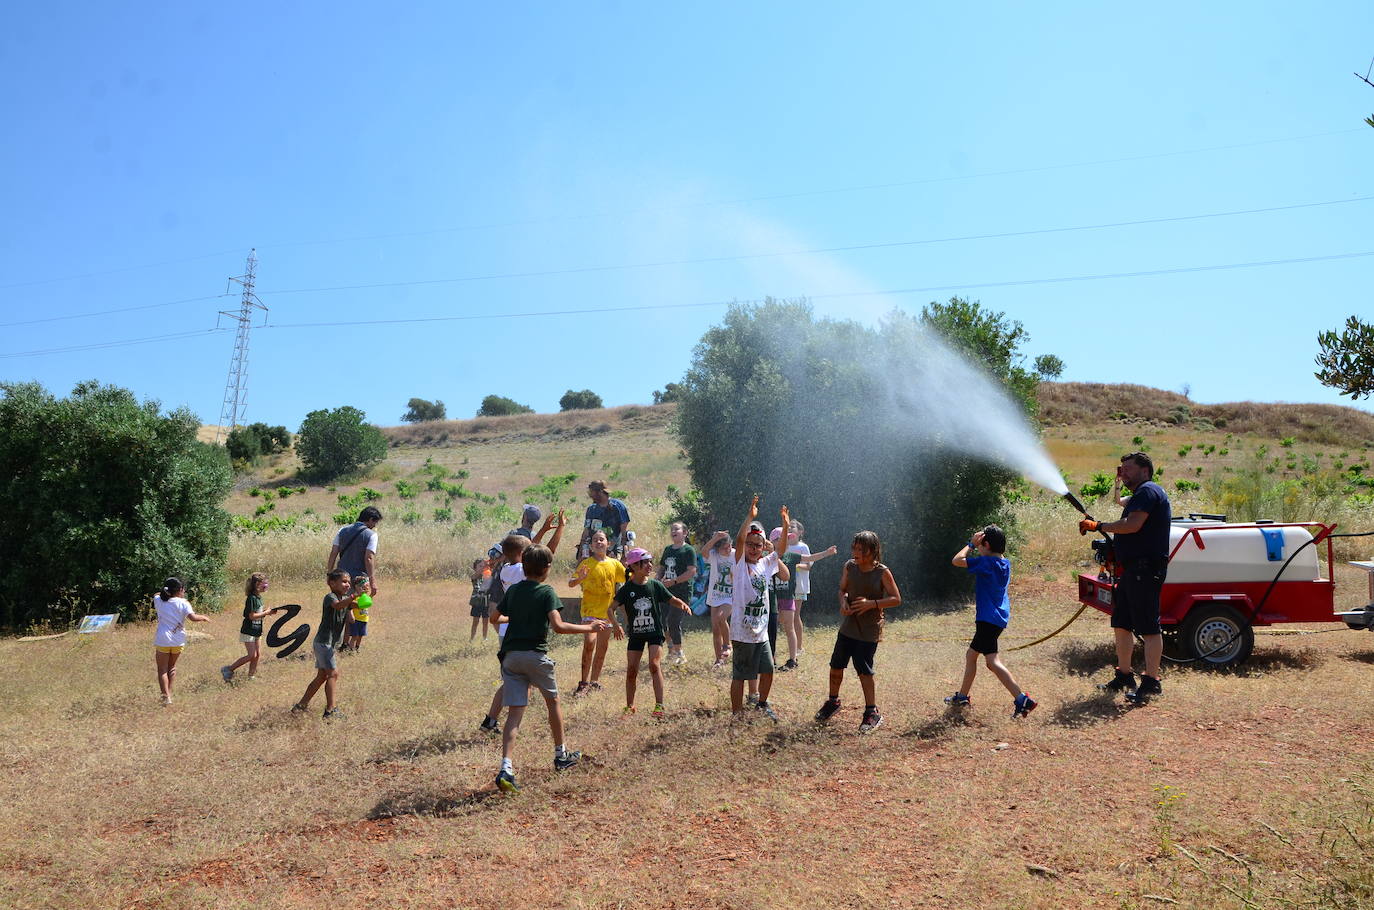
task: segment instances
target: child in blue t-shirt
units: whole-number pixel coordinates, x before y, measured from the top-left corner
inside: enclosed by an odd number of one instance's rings
[[[1009,562],[1004,555],[1006,546],[1006,534],[995,525],[990,525],[975,534],[970,542],[953,557],[952,563],[975,576],[975,633],[965,656],[965,668],[961,688],[944,701],[954,707],[964,707],[971,704],[969,694],[975,678],[979,654],[983,655],[987,666],[1014,697],[1013,718],[1025,717],[1037,706],[1037,702],[1021,689],[998,656],[998,640],[1010,620],[1008,589],[1011,571]]]

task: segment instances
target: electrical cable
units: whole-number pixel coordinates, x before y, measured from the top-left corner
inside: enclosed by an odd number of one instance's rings
[[[229,328],[210,328],[174,333],[164,333],[159,335],[113,341],[108,341],[79,345],[12,353],[0,353],[0,359],[9,359],[21,357],[78,352],[156,343],[173,340],[212,335],[229,331]]]
[[[1106,159],[1100,159],[1059,164],[871,184],[856,185],[688,203],[678,206],[567,215],[394,233],[258,244],[257,249],[278,249],[302,246],[369,241],[524,226],[561,221],[603,218],[681,209],[738,205],[747,203],[911,186],[1044,172],[1234,150],[1362,132],[1364,127],[1238,143]],[[1,290],[96,277],[201,260],[236,252],[227,250],[149,264],[0,285]]]
[[[151,309],[187,303],[208,301],[236,295],[222,294],[190,298],[154,304],[149,304],[58,316],[27,320],[0,323],[0,328],[39,324],[99,316]]]
[[[271,292],[276,295],[371,289],[570,275],[674,266],[731,262],[805,255],[825,254],[1020,237],[1182,222],[1295,210],[1370,201],[1374,194],[1352,198],[1249,209],[1081,225],[894,241],[770,252],[554,269],[498,273],[396,282],[285,289]]]

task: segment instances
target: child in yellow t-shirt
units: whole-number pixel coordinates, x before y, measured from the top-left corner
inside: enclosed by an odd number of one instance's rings
[[[360,649],[362,638],[368,634],[369,609],[372,605],[372,599],[367,593],[369,579],[365,574],[352,577],[352,585],[350,593],[356,597],[354,604],[350,610],[349,621],[342,650],[357,653]]]
[[[628,576],[622,562],[608,556],[609,541],[604,531],[597,529],[589,540],[589,556],[579,563],[568,585],[582,588],[581,614],[584,621],[593,618],[609,621],[611,627],[585,633],[581,664],[581,679],[573,695],[576,697],[601,688],[599,679],[611,635],[620,640],[624,634],[615,612],[609,609],[618,586],[625,583]]]

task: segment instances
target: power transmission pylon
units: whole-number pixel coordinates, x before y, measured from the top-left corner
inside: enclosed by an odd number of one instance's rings
[[[221,316],[237,320],[238,324],[233,355],[231,360],[215,442],[219,442],[238,426],[239,419],[246,409],[247,377],[249,340],[254,309],[262,309],[265,321],[268,308],[254,295],[256,261],[255,248],[248,256],[245,274],[228,280],[242,285],[241,305],[238,311],[220,311]]]

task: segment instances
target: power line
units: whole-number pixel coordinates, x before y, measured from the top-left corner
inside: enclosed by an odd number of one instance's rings
[[[1161,269],[1024,279],[995,282],[973,282],[871,291],[851,291],[820,294],[797,294],[814,300],[839,299],[1052,284],[1148,277],[1349,260],[1374,256],[1373,250],[1316,256],[1237,262]],[[347,320],[347,326],[374,326],[492,320],[664,310],[673,310],[762,303],[761,298],[737,299],[672,304],[646,304],[609,307],[517,312],[482,313],[453,316],[419,317],[373,320]],[[74,352],[157,342],[224,332],[228,329],[208,329],[81,345],[0,354],[0,359]],[[303,328],[332,328],[341,326],[340,320],[309,323],[277,323],[258,327],[260,331]]]
[[[1294,210],[1368,201],[1374,198],[1368,195],[1351,198],[1259,208],[1082,225],[895,241],[771,252],[568,268],[531,271],[498,273],[396,282],[286,289],[272,292],[277,295],[402,287],[594,273],[680,265],[690,265],[869,250],[1051,234],[1181,222]]]
[[[165,307],[184,303],[199,302],[219,299],[233,295],[223,294],[181,299],[160,303],[126,307],[28,320],[0,323],[0,327],[10,327],[30,325],[85,318]]]
[[[1364,128],[1347,129],[1197,148],[1022,168],[983,171],[966,174],[834,187],[685,203],[674,206],[571,214],[380,234],[258,244],[258,248],[273,249],[415,237],[526,226],[564,221],[587,220],[684,209],[718,207],[792,198],[905,187],[1107,165],[1234,150],[1363,132]],[[191,262],[231,254],[237,250],[226,250],[143,265],[0,285],[1,290],[89,278]]]

